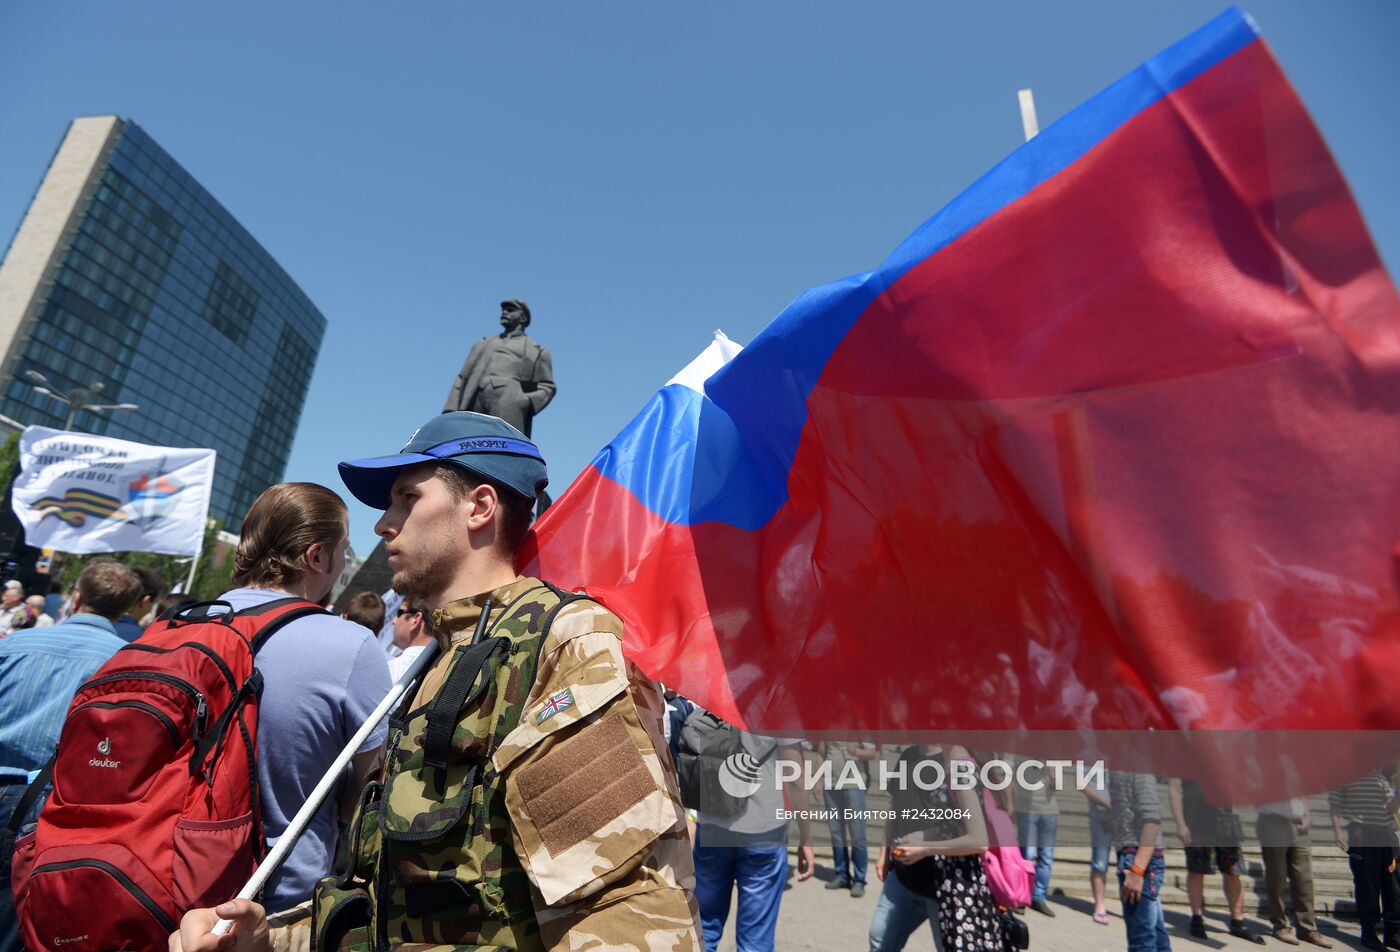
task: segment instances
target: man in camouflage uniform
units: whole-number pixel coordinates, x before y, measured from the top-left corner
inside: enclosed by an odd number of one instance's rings
[[[611,949],[684,951],[699,949],[693,872],[684,817],[663,732],[661,693],[622,654],[622,623],[601,605],[514,573],[514,555],[529,523],[530,506],[548,480],[535,445],[498,418],[456,411],[426,422],[397,455],[341,464],[342,477],[358,500],[387,511],[375,528],[385,541],[395,590],[427,600],[441,650],[412,701],[392,719],[384,781],[367,787],[352,828],[354,867],[318,886],[313,916],[267,918],[259,905],[242,900],[188,913],[170,944],[178,952],[299,947],[314,932],[319,949]],[[235,921],[228,937],[209,934],[218,915]]]

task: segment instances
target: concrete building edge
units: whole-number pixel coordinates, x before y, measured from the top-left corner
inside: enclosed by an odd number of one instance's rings
[[[46,189],[61,187],[62,181],[49,182],[54,169],[61,161],[79,123],[96,120],[107,120],[107,127],[102,142],[88,166],[84,180],[64,214],[64,220],[45,254],[45,266],[31,284],[28,295],[8,340],[4,344],[4,357],[0,361],[0,385],[6,384],[15,374],[19,357],[38,318],[40,303],[45,300],[68,253],[83,215],[93,199],[103,172],[107,166],[126,123],[115,115],[77,117],[71,122],[17,230],[5,258],[6,262],[26,238],[25,228],[37,209],[43,214],[42,204]],[[4,333],[5,315],[0,312],[0,333]]]

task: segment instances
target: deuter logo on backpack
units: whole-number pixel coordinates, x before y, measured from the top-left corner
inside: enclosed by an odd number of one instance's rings
[[[94,767],[114,769],[120,767],[121,762],[108,759],[107,758],[111,751],[111,745],[110,738],[105,737],[97,746],[98,754],[104,759],[93,758],[89,760],[89,765]]]

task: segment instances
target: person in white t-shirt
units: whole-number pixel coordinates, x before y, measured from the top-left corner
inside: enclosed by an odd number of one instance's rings
[[[396,683],[412,664],[414,660],[432,640],[426,603],[421,597],[411,595],[403,597],[393,617],[393,643],[401,652],[388,660],[391,677]]]

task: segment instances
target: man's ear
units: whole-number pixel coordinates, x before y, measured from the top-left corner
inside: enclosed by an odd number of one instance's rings
[[[330,557],[327,548],[319,542],[308,547],[304,556],[308,569],[323,573],[329,569],[330,563]]]
[[[479,530],[489,524],[494,517],[500,504],[499,498],[495,488],[488,483],[483,482],[471,490],[467,498],[470,505],[470,509],[468,517],[468,529],[473,530]]]

